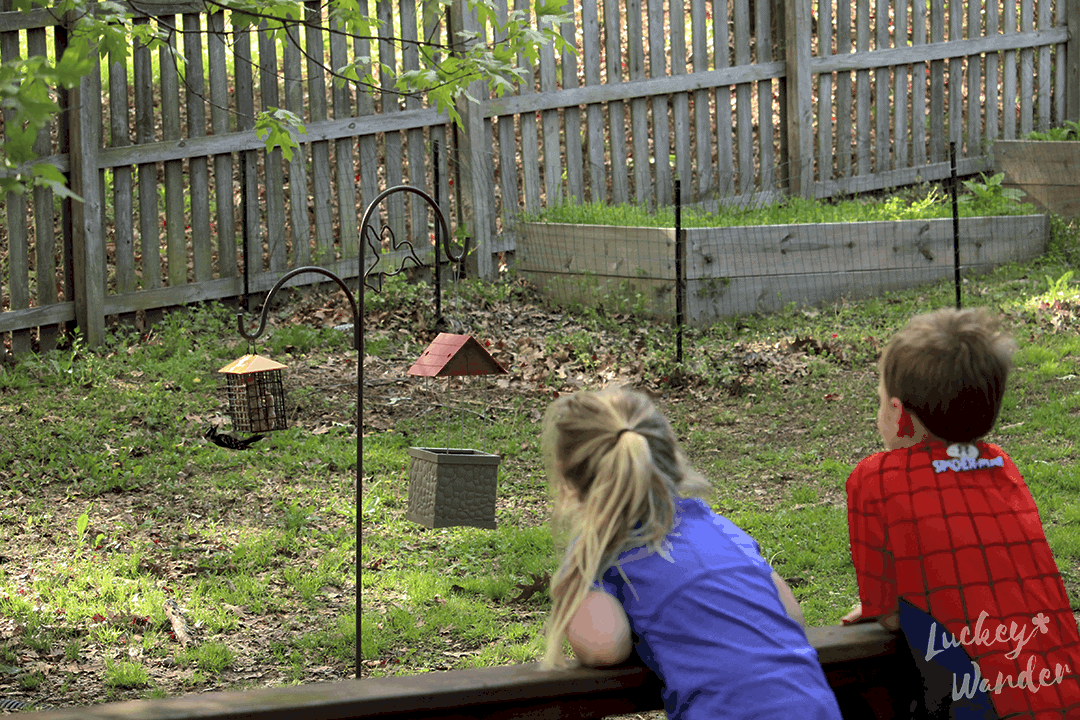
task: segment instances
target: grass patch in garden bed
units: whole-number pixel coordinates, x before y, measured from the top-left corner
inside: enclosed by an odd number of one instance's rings
[[[901,190],[887,197],[872,196],[825,201],[794,196],[773,203],[721,206],[718,211],[703,211],[692,206],[683,207],[681,220],[683,227],[719,227],[922,220],[952,217],[951,196],[936,185],[925,184]],[[654,209],[635,204],[567,203],[545,208],[542,212],[522,215],[522,222],[534,222],[631,227],[675,227],[674,209],[670,207]],[[968,180],[958,195],[960,217],[1027,215],[1037,212],[1034,206],[1016,200],[1001,192],[1000,180],[995,184],[992,177],[982,176]]]
[[[804,306],[846,298],[867,297],[933,282],[954,274],[954,232],[951,203],[935,185],[884,198],[849,200],[831,203],[794,197],[762,208],[722,207],[717,214],[688,209],[683,215],[683,310],[687,323],[702,326],[723,318],[754,312],[775,312],[792,301]],[[677,251],[672,208],[665,208],[654,214],[638,206],[562,205],[525,218],[518,228],[515,267],[556,305],[628,309],[662,319],[674,319],[677,312]],[[961,271],[966,278],[1006,262],[1029,260],[1045,251],[1049,226],[1046,216],[1033,214],[1034,207],[1016,201],[1023,193],[1001,186],[1002,175],[965,180],[960,200],[959,243]]]

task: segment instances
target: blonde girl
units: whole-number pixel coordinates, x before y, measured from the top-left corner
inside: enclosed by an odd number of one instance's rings
[[[762,558],[755,540],[692,496],[704,492],[709,484],[687,466],[668,421],[642,393],[618,389],[567,395],[553,403],[545,417],[543,442],[555,503],[553,527],[557,537],[571,540],[560,568],[553,577],[545,667],[566,666],[562,643],[567,640],[580,663],[595,666],[619,664],[634,651],[664,681],[664,705],[670,718],[764,718],[812,720],[840,720],[840,710],[802,627],[802,614],[789,588]]]

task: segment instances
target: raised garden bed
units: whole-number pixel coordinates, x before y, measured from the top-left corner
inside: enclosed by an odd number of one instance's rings
[[[672,317],[675,309],[675,232],[673,228],[634,227],[525,222],[516,249],[516,267],[547,296],[567,304],[579,303],[588,307],[602,306],[615,311],[625,310],[656,317]]]
[[[993,152],[994,172],[1005,173],[1004,186],[1016,188],[1026,193],[1025,202],[1030,202],[1047,211],[1067,217],[1080,217],[1080,141],[1013,140],[995,142]]]
[[[940,280],[953,275],[953,234],[951,219],[809,224],[686,229],[686,314],[688,323],[704,326],[721,318],[749,313],[777,311],[790,303],[809,305],[845,297],[866,297]],[[558,303],[633,310],[664,318],[675,316],[675,231],[671,228],[630,228],[617,226],[523,223],[517,246],[517,269]],[[1006,262],[1027,260],[1044,253],[1049,236],[1049,221],[1046,215],[961,218],[960,223],[962,273],[986,272]]]

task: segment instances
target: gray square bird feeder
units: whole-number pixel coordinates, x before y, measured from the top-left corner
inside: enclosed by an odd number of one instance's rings
[[[450,448],[410,447],[409,496],[406,518],[429,528],[469,526],[491,529],[496,528],[495,511],[499,456],[468,448]],[[408,371],[411,376],[440,377],[506,374],[506,370],[471,336],[440,333]]]

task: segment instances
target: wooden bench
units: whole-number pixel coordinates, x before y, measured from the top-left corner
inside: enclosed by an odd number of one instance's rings
[[[249,718],[264,720],[335,720],[341,718],[598,718],[609,715],[662,709],[659,679],[644,667],[627,665],[612,669],[575,669],[543,673],[536,663],[291,687],[203,694],[157,700],[124,702],[38,713],[35,720],[159,720]],[[904,696],[913,666],[904,642],[873,623],[846,627],[837,626],[809,628],[808,635],[848,718],[891,718],[895,707],[906,702]]]

